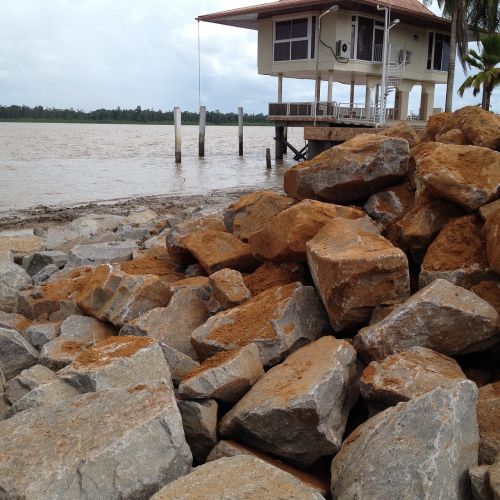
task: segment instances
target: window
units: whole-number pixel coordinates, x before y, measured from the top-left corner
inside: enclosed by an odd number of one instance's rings
[[[384,34],[384,22],[358,16],[352,16],[351,33],[351,58],[361,60],[382,62]]]
[[[316,20],[315,16],[311,18],[301,18],[275,22],[274,45],[274,61],[284,61],[308,59],[314,57],[314,33]]]
[[[427,63],[427,69],[431,69],[441,71],[447,71],[448,69],[450,53],[450,37],[439,33],[431,33],[429,35],[429,39]]]

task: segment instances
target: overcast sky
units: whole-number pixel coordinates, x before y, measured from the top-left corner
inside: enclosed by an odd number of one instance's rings
[[[21,104],[82,109],[111,108],[115,107],[169,109],[177,105],[186,110],[197,110],[198,104],[197,15],[261,2],[257,0],[0,0],[0,105]],[[276,81],[273,77],[258,76],[256,66],[257,52],[255,31],[201,23],[202,72],[202,101],[210,110],[232,111],[242,104],[247,112],[266,112],[267,103],[276,99]],[[284,86],[284,100],[310,102],[313,98],[313,82],[286,80]],[[462,99],[455,95],[455,107],[480,102],[480,96],[474,99],[471,92]],[[335,98],[340,101],[348,99],[348,87],[335,85]],[[435,107],[444,107],[444,86],[437,86]],[[419,90],[411,94],[410,110],[418,110]],[[464,77],[461,69],[457,65],[456,86],[460,85]],[[492,104],[498,112],[497,98],[494,94]],[[359,87],[357,95],[364,98],[364,91]]]

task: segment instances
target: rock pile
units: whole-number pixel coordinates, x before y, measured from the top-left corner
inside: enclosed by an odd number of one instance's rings
[[[37,228],[33,236],[0,238],[0,498],[211,498],[390,499],[402,498],[484,500],[500,496],[500,121],[475,107],[431,117],[423,141],[405,125],[357,137],[285,172],[285,193],[253,192],[227,206],[158,215],[147,208],[124,215],[89,214],[63,227]]]

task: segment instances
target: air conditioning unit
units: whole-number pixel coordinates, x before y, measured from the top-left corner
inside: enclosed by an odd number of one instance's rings
[[[340,40],[336,42],[336,53],[337,57],[350,58],[351,50],[351,42],[349,41]]]
[[[407,50],[403,49],[401,49],[400,48],[398,60],[400,64],[401,63],[405,62],[406,64],[410,64],[411,62],[412,55],[412,51]]]

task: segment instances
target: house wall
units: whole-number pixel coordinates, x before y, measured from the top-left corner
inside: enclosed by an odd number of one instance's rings
[[[410,86],[417,83],[446,83],[447,73],[442,71],[427,70],[428,29],[401,24],[395,26],[390,32],[390,42],[392,47],[391,61],[397,61],[400,48],[410,50],[412,54],[411,63],[406,66],[405,77],[405,82]],[[277,76],[280,72],[285,77],[315,79],[316,71],[316,59],[297,61],[273,62],[273,48],[274,20],[290,19],[291,15],[272,18],[259,21],[258,38],[258,73]],[[319,68],[322,79],[327,80],[329,71],[334,71],[334,80],[344,83],[349,83],[354,80],[358,84],[365,84],[368,77],[381,78],[381,63],[350,60],[347,64],[339,63],[329,49],[320,45],[319,56]],[[351,22],[352,16],[358,14],[353,11],[341,10],[335,13],[328,14],[322,18],[321,39],[335,50],[336,40],[351,40]],[[304,15],[318,15],[318,12],[305,12],[295,17],[304,17]],[[358,13],[364,17],[370,17],[383,21],[383,17],[370,16],[364,13]]]

